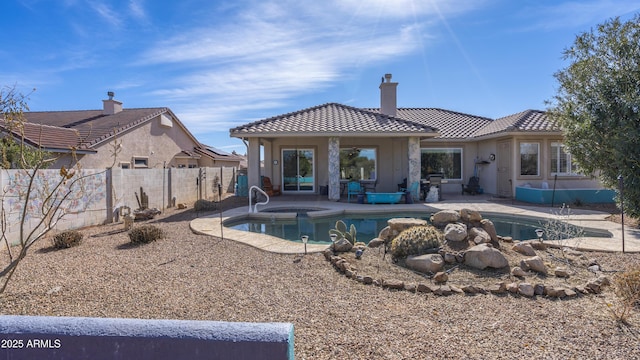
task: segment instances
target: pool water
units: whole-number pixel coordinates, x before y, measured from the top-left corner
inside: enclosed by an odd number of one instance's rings
[[[343,220],[349,229],[351,223],[355,225],[357,232],[357,241],[368,242],[372,239],[377,237],[380,231],[387,226],[387,221],[391,218],[405,217],[422,218],[428,221],[429,215],[423,214],[406,214],[356,215],[342,215],[333,217],[311,218],[304,213],[298,213],[297,218],[288,220],[272,219],[248,219],[233,221],[225,224],[225,226],[233,229],[269,235],[296,242],[301,242],[301,235],[309,236],[308,243],[325,244],[330,244],[329,230],[335,228],[336,220]],[[488,214],[484,213],[483,217],[490,220],[494,223],[498,236],[510,236],[516,240],[522,240],[537,239],[535,230],[543,227],[545,220],[533,218],[513,217],[502,214]],[[583,236],[594,237],[612,237],[609,232],[582,228]]]

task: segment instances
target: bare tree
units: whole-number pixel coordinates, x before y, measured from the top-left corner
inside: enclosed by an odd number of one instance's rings
[[[61,157],[27,144],[25,140],[25,123],[24,111],[28,110],[26,97],[16,91],[14,87],[0,89],[0,113],[4,136],[1,143],[4,169],[13,168],[13,170],[6,170],[9,183],[0,194],[1,205],[0,212],[0,293],[3,293],[21,261],[26,257],[30,248],[47,235],[66,214],[83,212],[87,207],[98,200],[101,194],[90,190],[103,182],[106,171],[92,172],[83,171],[75,155],[76,148],[70,148],[71,157],[66,167],[62,166],[55,176],[51,176],[52,170],[44,170]],[[114,141],[113,155],[115,160],[118,151],[117,141]],[[17,213],[18,217],[16,221],[8,221],[7,217]],[[10,225],[18,228],[11,232]]]

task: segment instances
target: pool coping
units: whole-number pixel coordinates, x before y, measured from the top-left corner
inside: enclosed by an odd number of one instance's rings
[[[284,200],[265,205],[259,210],[295,208],[314,208],[323,209],[311,213],[309,217],[317,217],[339,215],[346,212],[355,214],[360,213],[419,212],[436,212],[442,210],[458,210],[466,208],[489,213],[499,213],[512,216],[527,216],[549,219],[557,217],[551,209],[532,206],[510,205],[481,200],[473,202],[448,202],[409,204],[361,204],[343,203],[328,201],[315,201],[307,206],[302,201],[288,201]],[[220,214],[216,214],[192,220],[190,224],[191,230],[195,233],[212,236],[221,237],[243,243],[262,250],[283,254],[301,254],[305,252],[304,244],[290,241],[269,235],[252,233],[221,226],[224,222],[248,215],[248,208],[244,206],[224,211]],[[622,252],[622,225],[605,220],[609,213],[588,210],[572,209],[568,222],[574,225],[604,230],[611,232],[613,236],[609,238],[586,237],[549,242],[556,246],[568,246],[578,250],[589,251]],[[640,230],[625,226],[625,252],[640,252]],[[253,217],[288,218],[294,213],[259,212],[249,215]],[[329,245],[307,244],[307,253],[321,252],[326,249]]]

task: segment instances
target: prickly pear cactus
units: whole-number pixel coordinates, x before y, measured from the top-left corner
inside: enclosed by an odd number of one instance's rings
[[[335,229],[328,230],[330,235],[334,234],[337,236],[336,241],[343,239],[348,240],[352,245],[356,243],[356,237],[357,233],[355,225],[352,224],[347,232],[347,225],[342,220],[338,220],[335,225]]]
[[[432,226],[414,226],[403,231],[394,238],[392,242],[391,249],[392,257],[397,259],[404,258],[410,255],[420,255],[432,252],[441,246],[443,241],[443,234],[436,228]]]

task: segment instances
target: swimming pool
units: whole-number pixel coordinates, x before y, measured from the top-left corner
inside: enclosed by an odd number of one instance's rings
[[[355,224],[357,231],[357,240],[366,243],[377,236],[382,229],[387,226],[387,221],[391,218],[397,218],[408,217],[429,220],[431,213],[413,213],[407,212],[392,214],[388,213],[376,214],[345,214],[322,216],[308,216],[307,212],[302,211],[294,212],[282,210],[278,210],[270,212],[264,212],[257,218],[240,217],[225,221],[224,226],[232,229],[269,235],[295,242],[301,242],[301,235],[309,236],[308,243],[325,244],[330,244],[329,230],[335,228],[336,220],[342,220],[349,226]],[[483,213],[483,218],[491,220],[494,224],[498,235],[503,236],[510,236],[514,239],[519,240],[537,239],[535,230],[542,227],[546,219],[530,217],[517,217],[499,213]],[[584,237],[609,237],[613,236],[608,231],[595,229],[583,228]]]

